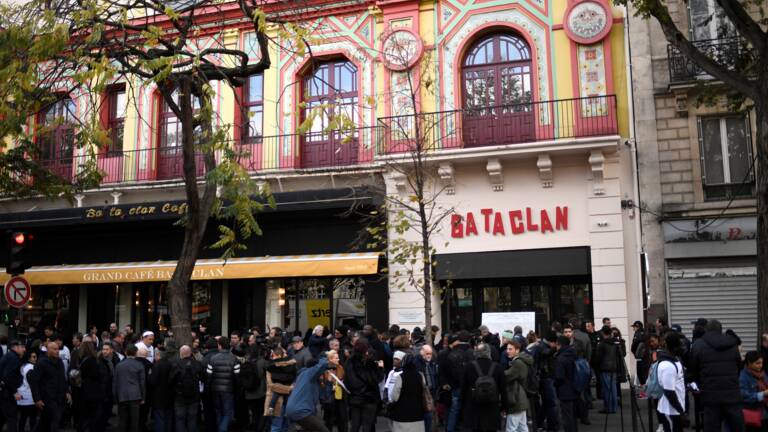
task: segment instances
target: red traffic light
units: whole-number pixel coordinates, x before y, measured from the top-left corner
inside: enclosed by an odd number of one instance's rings
[[[18,245],[22,245],[26,242],[26,237],[24,233],[22,232],[15,232],[17,233],[13,233],[12,238],[14,242]]]

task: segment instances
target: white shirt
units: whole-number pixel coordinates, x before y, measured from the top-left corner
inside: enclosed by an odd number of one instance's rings
[[[145,348],[148,352],[147,359],[152,363],[154,363],[155,352],[153,346],[148,346],[142,341],[141,341],[136,344],[137,349]]]
[[[388,399],[392,392],[396,381],[396,377],[402,374],[402,370],[396,372],[394,369],[389,372],[387,377],[384,383],[384,387],[382,390],[382,398]]]
[[[65,375],[69,376],[68,375],[68,372],[70,367],[71,359],[71,353],[69,349],[66,345],[63,345],[61,349],[60,348],[59,356],[62,361],[64,365]]]
[[[678,401],[685,410],[685,402],[685,388],[684,373],[682,364],[677,360],[674,364],[670,361],[662,361],[658,364],[657,374],[660,385],[666,390],[674,390],[677,396]],[[662,414],[669,415],[680,415],[676,409],[672,406],[665,395],[658,402],[657,411]]]
[[[18,388],[17,392],[23,397],[15,403],[20,406],[29,406],[34,405],[34,401],[32,397],[32,392],[28,380],[28,373],[34,368],[34,364],[26,363],[21,368],[21,373],[23,377],[23,381],[22,385]]]

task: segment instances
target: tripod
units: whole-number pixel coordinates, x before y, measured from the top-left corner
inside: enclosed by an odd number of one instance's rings
[[[638,432],[638,421],[639,419],[640,432],[645,432],[645,427],[642,418],[641,411],[637,402],[636,393],[636,388],[634,385],[633,378],[629,372],[626,362],[619,349],[616,354],[617,358],[617,364],[621,364],[623,367],[623,376],[627,381],[629,385],[629,392],[631,413],[632,429],[633,432]],[[621,431],[625,432],[624,422],[623,403],[620,390],[618,391]],[[608,412],[605,413],[604,426],[603,432],[607,432],[608,428]],[[618,372],[617,374],[617,381],[618,379]]]

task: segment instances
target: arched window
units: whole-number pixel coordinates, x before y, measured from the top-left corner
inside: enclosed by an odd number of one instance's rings
[[[480,108],[527,103],[532,100],[531,65],[531,55],[529,46],[523,39],[515,35],[507,34],[493,34],[478,41],[468,52],[463,63],[462,75],[464,80],[465,96],[465,108]]]
[[[533,132],[532,106],[533,96],[532,69],[532,59],[530,47],[522,37],[509,33],[492,33],[474,43],[465,55],[462,65],[465,146],[473,146],[519,142],[529,139]]]
[[[38,121],[42,132],[38,139],[39,157],[42,164],[52,172],[69,180],[72,176],[72,161],[74,149],[75,126],[76,120],[76,108],[74,102],[68,97],[63,97],[55,102],[40,114]]]
[[[328,129],[331,124],[338,125],[350,122],[358,124],[358,90],[357,67],[343,58],[322,63],[307,73],[303,81],[303,101],[305,105],[303,119],[312,118],[312,127],[303,140],[301,158],[303,167],[319,167],[349,165],[357,162],[357,146],[356,135],[352,140],[348,139],[351,131],[345,130],[339,133]]]

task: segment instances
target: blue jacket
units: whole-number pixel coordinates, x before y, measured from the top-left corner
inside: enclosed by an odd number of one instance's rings
[[[763,419],[768,418],[768,411],[763,403],[764,397],[763,393],[759,392],[757,380],[746,368],[741,370],[739,380],[740,388],[745,407],[750,408],[757,408],[761,406],[763,407]],[[768,374],[764,373],[763,372],[764,378],[768,382]]]
[[[315,408],[319,400],[321,383],[319,382],[319,378],[327,369],[328,362],[326,358],[321,358],[317,365],[300,370],[298,375],[294,384],[294,389],[288,399],[285,415],[292,421],[297,421],[316,414]]]

